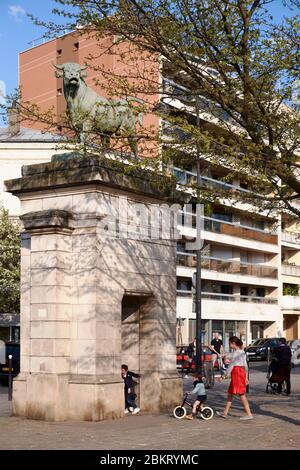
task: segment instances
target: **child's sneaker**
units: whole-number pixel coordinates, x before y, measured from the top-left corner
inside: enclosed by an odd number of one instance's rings
[[[128,408],[127,408],[124,410],[124,414],[128,414],[130,412]]]
[[[128,408],[129,412],[133,412],[134,410],[134,408],[132,407],[130,407]]]
[[[140,408],[136,407],[138,408],[135,408],[132,412],[133,415],[138,413],[140,410]]]
[[[193,420],[194,418],[194,416],[192,415],[187,415],[185,418],[189,420]]]

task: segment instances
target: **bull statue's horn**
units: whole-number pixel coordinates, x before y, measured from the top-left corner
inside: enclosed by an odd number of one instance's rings
[[[63,70],[64,68],[64,66],[62,65],[57,65],[53,63],[52,64],[55,68],[59,70]]]
[[[86,66],[81,66],[80,69],[82,71],[84,71],[88,69],[88,67]]]

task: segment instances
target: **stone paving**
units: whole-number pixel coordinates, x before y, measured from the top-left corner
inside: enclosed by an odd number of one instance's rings
[[[7,388],[0,386],[0,449],[35,449],[50,449],[87,450],[96,449],[109,450],[122,449],[159,450],[250,449],[300,449],[300,367],[292,369],[292,393],[290,397],[269,395],[265,393],[266,377],[266,363],[260,363],[251,365],[249,401],[256,419],[250,421],[240,421],[239,417],[244,413],[238,399],[234,402],[231,415],[227,420],[216,417],[207,422],[199,419],[193,421],[173,419],[171,409],[169,414],[149,414],[141,412],[134,416],[125,416],[121,420],[101,422],[66,422],[58,423],[27,420],[11,416],[11,403],[7,401]],[[217,409],[222,409],[226,396],[227,380],[220,384],[218,382],[213,389],[208,391],[208,404]],[[191,390],[192,378],[184,379],[184,387]]]

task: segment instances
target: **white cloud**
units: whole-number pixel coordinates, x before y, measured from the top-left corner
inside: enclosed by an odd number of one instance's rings
[[[25,10],[22,6],[18,5],[10,5],[8,8],[9,13],[13,18],[16,22],[22,22],[23,16],[27,15]]]
[[[6,89],[5,82],[1,80],[0,81],[0,104],[5,104]]]

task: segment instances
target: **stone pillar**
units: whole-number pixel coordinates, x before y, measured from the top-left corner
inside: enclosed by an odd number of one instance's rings
[[[71,257],[72,247],[71,235],[73,230],[71,226],[72,215],[65,211],[49,210],[29,213],[21,218],[30,241],[30,256],[27,252],[22,255],[22,281],[26,279],[26,286],[30,299],[29,306],[22,303],[21,317],[22,321],[21,349],[22,353],[22,359],[27,361],[21,365],[22,373],[15,386],[14,413],[23,415],[23,401],[19,401],[20,393],[18,387],[24,388],[23,378],[26,373],[26,392],[29,397],[25,413],[29,417],[39,419],[57,420],[65,415],[65,404],[59,395],[64,393],[62,384],[69,373],[70,345],[70,323],[72,316],[71,291],[72,286],[71,269],[72,261]]]
[[[128,174],[109,162],[102,163],[96,158],[75,158],[66,162],[56,162],[23,167],[23,178],[6,182],[8,190],[20,198],[23,222],[25,230],[22,252],[21,372],[14,382],[14,414],[34,419],[55,420],[98,420],[118,418],[124,415],[124,385],[120,373],[120,365],[127,361],[130,368],[141,374],[139,390],[140,407],[145,411],[170,411],[182,399],[182,383],[176,371],[176,243],[172,237],[154,240],[146,235],[157,227],[136,226],[136,205],[143,203],[146,215],[150,213],[152,206],[174,202],[176,197],[165,183],[161,191],[151,184],[148,173]],[[129,224],[124,210],[119,213],[116,226],[123,236],[107,236],[107,227],[116,223],[114,215],[121,201],[129,206]]]

